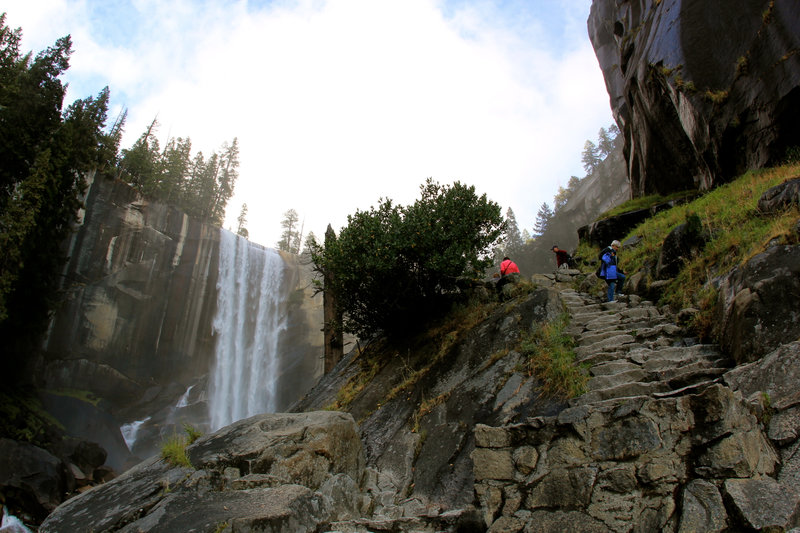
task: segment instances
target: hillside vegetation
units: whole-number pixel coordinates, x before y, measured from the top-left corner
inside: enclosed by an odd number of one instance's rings
[[[702,252],[686,259],[684,266],[663,288],[660,304],[668,305],[674,310],[693,306],[700,310],[693,323],[696,333],[703,337],[712,336],[710,315],[716,301],[716,280],[773,244],[797,244],[798,236],[794,229],[800,216],[797,207],[790,208],[776,216],[760,213],[757,201],[766,190],[800,175],[800,163],[792,163],[783,166],[750,171],[731,182],[715,189],[689,202],[659,213],[632,230],[629,234],[621,237],[620,241],[639,241],[633,246],[625,246],[620,256],[622,268],[630,275],[642,271],[648,285],[655,281],[653,272],[666,237],[674,228],[684,223],[700,223],[701,230],[708,239]],[[600,249],[582,243],[578,252],[581,257],[595,258]],[[615,208],[614,215],[642,207],[640,198]]]

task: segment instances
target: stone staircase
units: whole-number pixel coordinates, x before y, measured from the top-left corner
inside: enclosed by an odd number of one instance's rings
[[[698,344],[694,339],[682,337],[682,329],[665,316],[650,302],[633,295],[620,297],[619,301],[598,303],[597,298],[571,289],[561,289],[561,297],[571,317],[568,333],[576,340],[576,361],[587,368],[590,376],[585,394],[571,401],[571,406],[586,405],[610,399],[640,396],[663,397],[691,392],[718,381],[720,376],[731,368],[731,362],[721,355],[716,345]]]

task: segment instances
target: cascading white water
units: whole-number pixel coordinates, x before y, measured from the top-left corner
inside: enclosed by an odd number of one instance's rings
[[[220,238],[217,309],[213,325],[216,337],[216,353],[210,381],[209,405],[211,429],[216,430],[235,421],[260,413],[274,412],[276,391],[278,344],[281,334],[286,328],[286,320],[282,313],[281,290],[283,278],[284,263],[277,251],[261,248],[226,230],[221,230]]]

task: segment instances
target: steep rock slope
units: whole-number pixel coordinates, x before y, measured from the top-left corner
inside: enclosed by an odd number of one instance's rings
[[[732,178],[745,170],[772,164],[784,158],[787,148],[800,145],[800,6],[795,0],[594,0],[588,22],[589,34],[604,75],[613,113],[624,138],[624,150],[633,196],[690,189],[706,189]]]
[[[352,351],[299,402],[292,409],[298,411],[309,411],[333,406],[347,410],[358,421],[372,475],[369,488],[376,503],[376,513],[385,516],[401,516],[410,509],[428,506],[447,509],[465,507],[473,502],[473,474],[470,454],[474,447],[473,427],[478,423],[497,425],[523,420],[527,417],[555,413],[564,407],[564,403],[543,397],[539,380],[529,375],[525,359],[518,349],[521,336],[562,313],[563,306],[554,289],[543,287],[499,306],[486,318],[466,327],[462,324],[438,327],[425,337],[406,344]],[[357,391],[346,407],[337,405],[337,394],[348,389]],[[357,385],[371,372],[372,377],[360,390]]]

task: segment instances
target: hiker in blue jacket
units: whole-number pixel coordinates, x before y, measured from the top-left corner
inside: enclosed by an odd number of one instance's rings
[[[621,295],[621,288],[624,283],[626,276],[617,266],[617,253],[621,245],[618,240],[614,240],[609,247],[605,248],[601,253],[601,266],[600,277],[605,279],[608,286],[607,301],[614,301],[615,297]]]

